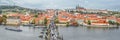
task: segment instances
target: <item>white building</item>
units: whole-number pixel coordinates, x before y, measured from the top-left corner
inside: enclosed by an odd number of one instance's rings
[[[20,25],[20,19],[17,17],[8,17],[7,19],[7,23],[5,24],[10,25],[14,25],[15,26]]]

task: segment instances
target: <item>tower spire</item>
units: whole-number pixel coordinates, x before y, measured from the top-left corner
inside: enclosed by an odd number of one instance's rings
[[[76,6],[76,10],[77,9],[80,7],[79,4]]]

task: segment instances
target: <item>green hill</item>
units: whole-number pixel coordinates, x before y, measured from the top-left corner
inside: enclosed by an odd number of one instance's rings
[[[43,10],[34,9],[21,7],[20,6],[16,6],[4,5],[0,5],[0,13],[3,12],[11,11],[14,12],[24,12],[28,11],[34,13],[43,12]]]

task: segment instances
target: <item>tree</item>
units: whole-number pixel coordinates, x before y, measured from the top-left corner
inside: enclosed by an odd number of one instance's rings
[[[46,17],[44,20],[44,25],[47,26],[47,23],[48,21]]]
[[[33,20],[32,19],[32,24],[36,24],[35,20],[36,22],[36,20],[35,19],[39,16],[36,14],[35,13]]]
[[[87,23],[89,25],[91,25],[91,21],[89,19]]]
[[[2,24],[3,20],[1,16],[0,17],[0,24]]]
[[[2,10],[0,10],[0,14],[2,14]]]
[[[35,24],[35,18],[33,18],[32,23],[33,24]]]
[[[107,21],[109,22],[109,24],[115,25],[117,23],[111,20]]]
[[[1,16],[7,18],[7,16],[5,15]]]
[[[68,27],[69,26],[69,22],[66,22],[66,26]]]
[[[33,16],[36,18],[39,16],[36,14]]]
[[[117,21],[116,24],[118,27],[120,25]]]
[[[2,16],[3,22],[5,25],[7,22],[7,16],[5,15]]]
[[[57,17],[55,20],[55,23],[59,23],[59,21]]]

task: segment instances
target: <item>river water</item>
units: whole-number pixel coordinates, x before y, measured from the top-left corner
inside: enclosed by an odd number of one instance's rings
[[[72,27],[59,27],[59,31],[61,36],[63,36],[63,39],[66,40],[120,40],[120,29],[118,28],[91,28],[79,26],[80,27],[74,27],[70,26]],[[0,40],[41,40],[38,36],[40,35],[41,29],[41,28],[26,27],[20,27],[20,29],[24,30],[21,32],[17,32],[13,31],[5,30],[5,26],[0,26]]]

